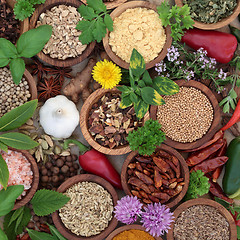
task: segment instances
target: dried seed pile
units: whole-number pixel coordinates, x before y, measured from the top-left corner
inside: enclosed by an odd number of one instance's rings
[[[82,52],[86,49],[87,45],[82,45],[78,38],[81,33],[81,31],[76,30],[76,26],[79,21],[83,19],[80,15],[75,7],[63,5],[59,5],[52,8],[41,14],[37,23],[37,26],[48,24],[53,27],[53,33],[50,39],[42,51],[46,54],[50,54],[50,58],[56,58],[64,60],[71,57],[76,57],[82,54]]]
[[[134,160],[128,166],[128,183],[130,184],[131,190],[132,195],[137,196],[143,203],[147,204],[156,202],[165,203],[169,201],[173,197],[179,194],[182,190],[184,184],[185,186],[184,178],[182,178],[179,160],[174,156],[162,150],[160,150],[149,157],[137,155]]]
[[[0,68],[0,117],[1,117],[6,113],[15,108],[23,104],[28,101],[31,96],[30,92],[29,91],[29,86],[27,81],[23,76],[22,80],[19,85],[17,85],[13,82],[10,70],[9,69],[5,67],[6,68]]]
[[[190,207],[183,211],[175,221],[174,230],[174,239],[177,240],[230,240],[229,224],[224,216],[215,208],[211,206],[203,205],[196,205]]]
[[[129,132],[136,129],[141,125],[141,121],[138,121],[133,107],[129,107],[124,109],[119,108],[120,102],[120,93],[108,93],[102,97],[97,103],[93,105],[89,115],[89,121],[88,123],[89,131],[94,138],[100,145],[108,147],[112,149],[118,146],[122,146],[128,143],[126,139]]]
[[[193,87],[181,87],[178,93],[174,95],[168,96],[163,96],[166,104],[159,106],[157,112],[157,118],[159,122],[162,126],[162,130],[167,134],[165,135],[175,141],[185,143],[189,142],[193,142],[201,138],[206,134],[210,127],[212,123],[213,119],[213,108],[208,98],[199,90]]]
[[[68,202],[65,206],[59,210],[59,214],[64,225],[75,234],[79,236],[89,237],[101,233],[108,226],[109,222],[112,218],[113,206],[113,202],[111,196],[108,191],[98,184],[93,182],[81,182],[74,185],[67,190],[65,194],[72,199]]]

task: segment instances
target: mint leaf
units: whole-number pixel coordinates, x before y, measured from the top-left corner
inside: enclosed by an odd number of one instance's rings
[[[34,240],[57,240],[54,237],[49,234],[42,232],[40,232],[33,230],[27,228],[28,233],[31,239]]]
[[[3,187],[5,189],[7,188],[9,177],[9,172],[8,167],[6,162],[3,158],[1,154],[0,155],[0,183]]]
[[[78,9],[79,14],[80,12],[81,17],[82,17],[87,20],[91,20],[97,17],[98,16],[91,7],[85,6],[83,3]]]
[[[22,79],[23,73],[24,75],[25,67],[25,63],[23,59],[19,58],[16,58],[11,60],[9,65],[10,67],[11,74],[13,79],[13,82],[17,85],[19,84]]]
[[[41,216],[45,216],[50,214],[54,212],[64,206],[70,199],[70,198],[63,194],[58,192],[44,189],[43,189],[36,192],[32,200],[31,201],[32,206],[33,204],[33,209],[36,215]]]
[[[6,57],[9,58],[13,58],[17,56],[17,50],[15,46],[8,40],[4,38],[0,38],[0,53],[2,53],[0,56],[3,54],[5,58]]]
[[[113,31],[113,21],[110,15],[108,14],[106,14],[104,18],[104,22],[107,27],[109,31]]]
[[[103,20],[102,18],[98,18],[96,22],[95,23],[95,28],[93,30],[93,35],[95,40],[96,38],[97,42],[101,42],[102,38],[106,35],[107,31],[106,33],[106,27],[104,23],[103,24]]]
[[[98,14],[102,12],[106,12],[107,8],[106,10],[106,5],[104,4],[102,0],[87,0],[87,3],[89,7],[93,8],[96,12]]]

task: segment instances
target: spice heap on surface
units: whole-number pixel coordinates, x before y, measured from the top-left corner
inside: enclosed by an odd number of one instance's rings
[[[135,240],[139,239],[144,240],[154,240],[155,238],[148,233],[144,231],[135,229],[130,229],[132,230],[127,230],[120,233],[112,239],[115,240],[123,240],[130,239]]]
[[[24,79],[26,78],[22,78],[22,80],[19,85],[17,85],[13,82],[10,70],[9,69],[5,67],[6,68],[0,68],[0,117],[1,117],[6,113],[15,108],[23,104],[28,101],[31,96],[30,92],[29,91],[29,86],[27,80]]]
[[[57,58],[63,60],[72,57],[76,57],[82,54],[82,52],[86,49],[87,45],[82,45],[78,38],[81,32],[76,30],[76,26],[78,22],[82,20],[82,18],[78,12],[77,13],[77,8],[70,6],[60,5],[52,8],[41,14],[37,23],[37,27],[41,25],[48,24],[53,27],[53,33],[50,39],[42,51],[46,54],[50,54],[50,58]]]
[[[209,239],[210,240],[230,240],[229,224],[225,217],[215,208],[211,206],[205,205],[196,205],[190,207],[183,211],[175,221],[174,230],[174,240],[192,240],[194,239],[203,240]]]
[[[146,63],[147,63],[156,58],[161,51],[165,43],[166,39],[166,35],[160,19],[158,14],[154,10],[150,10],[145,8],[131,8],[133,9],[128,9],[119,16],[114,19],[113,26],[113,30],[109,36],[109,43],[112,48],[112,51],[116,53],[119,57],[128,63],[130,62],[130,59],[133,48],[135,48],[143,57]]]
[[[59,210],[59,215],[65,227],[75,234],[79,236],[90,237],[101,233],[108,226],[109,222],[112,218],[113,206],[113,202],[110,193],[106,190],[100,185],[96,183],[92,182],[80,182],[67,189],[66,195],[72,199],[68,202],[65,206]]]
[[[155,202],[166,203],[173,197],[179,194],[182,190],[185,183],[181,175],[180,164],[178,159],[174,156],[160,149],[158,152],[150,156],[150,157],[138,155],[128,166],[128,183],[131,187],[131,191],[132,195],[137,196],[143,203],[147,204]]]
[[[8,153],[4,152],[5,151],[0,151],[0,153],[5,161],[6,161],[9,171],[9,177],[8,186],[17,185],[22,185],[24,186],[24,190],[22,194],[18,199],[21,199],[23,195],[24,196],[26,195],[27,189],[28,191],[31,187],[33,177],[33,173],[31,169],[31,165],[30,163],[24,155],[20,152],[16,151],[8,150]],[[1,184],[0,185],[0,190],[3,188]]]
[[[111,149],[119,146],[123,146],[129,143],[126,139],[129,132],[136,129],[141,125],[141,121],[138,121],[133,107],[130,107],[123,109],[120,108],[120,93],[110,93],[110,92],[105,95],[95,104],[93,106],[89,114],[89,121],[88,123],[89,131],[97,142],[101,145],[111,148]]]
[[[204,23],[216,23],[229,16],[233,13],[233,11],[237,4],[237,0],[227,0],[229,1],[221,0],[205,0],[197,1],[187,0],[183,0],[183,3],[188,5],[190,8],[191,15],[193,19]]]
[[[193,142],[203,137],[207,132],[211,126],[213,119],[213,108],[209,99],[199,90],[195,88],[191,87],[181,87],[178,93],[174,95],[168,96],[163,96],[163,100],[167,103],[158,107],[157,114],[157,118],[159,122],[162,126],[162,130],[167,134],[165,135],[175,141],[183,143]]]

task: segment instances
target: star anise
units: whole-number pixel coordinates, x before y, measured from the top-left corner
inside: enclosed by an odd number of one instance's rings
[[[63,83],[65,77],[68,78],[72,78],[72,75],[70,73],[72,70],[72,68],[68,67],[55,67],[55,66],[47,73],[51,74],[56,75],[55,78],[55,79],[61,81],[59,82]]]
[[[46,100],[52,97],[54,97],[61,94],[61,85],[59,81],[53,78],[55,77],[51,76],[49,79],[44,77],[42,81],[38,84],[38,90],[40,93],[38,97],[39,100]]]

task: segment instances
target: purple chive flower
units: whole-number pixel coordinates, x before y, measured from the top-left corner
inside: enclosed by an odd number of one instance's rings
[[[170,47],[172,48],[168,48],[168,50],[167,57],[168,61],[173,62],[177,60],[180,55],[179,51],[177,50],[179,49],[173,46]]]
[[[135,197],[131,196],[124,196],[126,197],[122,197],[121,200],[119,200],[118,199],[117,204],[115,207],[115,211],[114,211],[116,219],[121,222],[126,224],[130,224],[134,223],[137,219],[138,215],[142,214],[141,207],[142,209],[142,203],[138,200],[136,196]]]
[[[161,203],[155,203],[153,204],[155,205],[151,204],[144,208],[145,212],[143,212],[141,217],[142,217],[141,221],[146,229],[151,235],[155,236],[156,235],[158,237],[164,234],[164,232],[168,232],[168,229],[170,229],[170,225],[173,220],[173,213],[170,212],[170,208],[164,205],[161,205]]]

